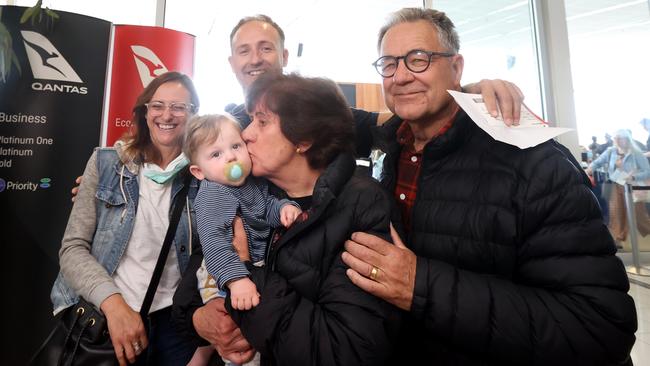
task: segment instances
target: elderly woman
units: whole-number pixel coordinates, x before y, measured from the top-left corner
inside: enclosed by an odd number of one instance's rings
[[[650,176],[650,165],[647,159],[634,142],[629,131],[622,129],[617,131],[614,137],[614,145],[606,150],[595,160],[591,163],[587,170],[587,174],[592,175],[594,170],[602,168],[609,174],[609,178],[617,184],[613,184],[609,198],[609,228],[618,246],[621,247],[621,242],[626,239],[628,231],[628,225],[625,207],[624,188],[620,183],[624,182],[636,185],[646,185],[646,181]],[[644,202],[635,202],[635,212],[638,230],[644,237],[650,232],[650,220]]]
[[[266,177],[274,187],[272,193],[280,197],[287,197],[299,203],[305,213],[285,232],[275,232],[270,243],[265,268],[247,266],[261,296],[259,305],[248,312],[231,309],[229,298],[225,301],[229,312],[250,344],[261,353],[262,364],[305,365],[371,365],[384,364],[392,352],[393,339],[400,320],[398,309],[354,286],[345,274],[347,268],[340,259],[344,243],[355,230],[369,231],[390,239],[390,214],[394,211],[391,197],[370,178],[355,176],[354,141],[354,127],[352,116],[344,98],[334,83],[325,79],[305,78],[295,75],[265,74],[253,84],[247,95],[247,107],[253,122],[242,132],[251,156],[253,176]]]
[[[144,324],[139,312],[169,224],[169,216],[176,196],[186,183],[186,162],[181,152],[184,127],[189,116],[195,112],[199,105],[198,97],[192,82],[186,75],[171,71],[154,79],[139,96],[134,107],[134,126],[114,148],[100,148],[93,153],[87,164],[81,185],[66,228],[60,251],[60,272],[51,293],[55,314],[75,304],[81,296],[105,314],[112,343],[120,364],[133,363],[138,355],[144,351],[148,364],[163,365],[186,365],[197,346],[178,335],[170,326],[169,317],[173,295],[188,261],[192,245],[198,245],[192,215],[189,210],[191,198],[180,202],[185,205],[176,230],[172,249],[169,254],[148,315],[148,324]],[[195,197],[197,186],[193,182],[188,197]]]

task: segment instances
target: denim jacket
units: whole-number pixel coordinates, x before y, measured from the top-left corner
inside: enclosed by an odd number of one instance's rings
[[[647,159],[642,153],[633,151],[632,150],[623,156],[622,165],[622,172],[631,173],[635,180],[642,181],[650,178],[650,164]],[[604,167],[607,173],[611,174],[618,169],[616,166],[616,162],[618,158],[617,153],[617,148],[614,146],[609,148],[595,160],[591,164],[591,168],[594,170]]]
[[[61,270],[58,275],[51,292],[54,314],[76,303],[79,295],[98,307],[105,298],[119,291],[112,278],[126,248],[134,226],[139,194],[138,173],[141,166],[131,161],[124,163],[120,148],[97,148],[87,163],[83,179],[68,222],[59,254]],[[192,178],[185,207],[180,218],[173,244],[178,260],[181,273],[185,271],[192,249],[200,245],[195,224],[194,201],[198,188],[197,180]],[[172,183],[170,217],[174,199],[183,186],[184,174],[179,174]]]

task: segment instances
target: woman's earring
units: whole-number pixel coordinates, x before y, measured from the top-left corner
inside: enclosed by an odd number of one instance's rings
[[[300,154],[301,152],[300,148],[298,146],[296,149],[296,153]]]

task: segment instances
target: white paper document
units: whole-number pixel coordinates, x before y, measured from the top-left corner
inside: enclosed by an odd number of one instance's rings
[[[490,115],[484,103],[481,95],[464,93],[452,90],[447,90],[460,106],[478,126],[496,140],[516,146],[522,149],[533,147],[566,132],[573,130],[566,128],[551,127],[544,121],[533,113],[523,103],[521,107],[520,121],[518,126],[506,126],[500,115],[496,118]]]

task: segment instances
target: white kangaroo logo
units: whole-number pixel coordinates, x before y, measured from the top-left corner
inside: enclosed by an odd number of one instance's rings
[[[49,40],[39,33],[31,31],[21,31],[26,51],[30,64],[34,78],[41,79],[65,81],[79,83],[83,82],[65,59]]]
[[[131,48],[134,54],[134,59],[144,88],[154,79],[158,76],[168,71],[166,67],[153,51],[146,47],[138,45],[133,45]]]

